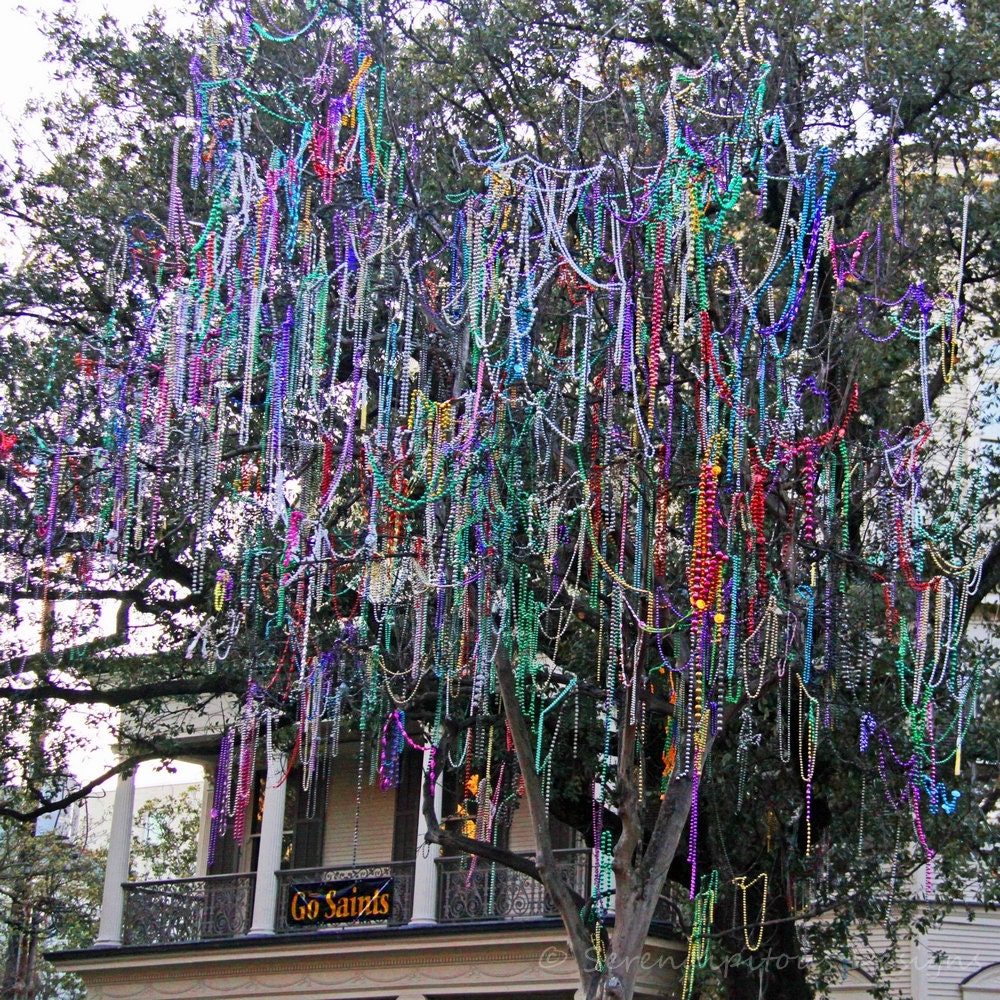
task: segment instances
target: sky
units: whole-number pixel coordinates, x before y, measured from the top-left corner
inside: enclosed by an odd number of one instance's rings
[[[166,15],[169,23],[182,24],[195,4],[190,0],[76,0],[25,0],[21,3],[5,4],[0,3],[0,155],[9,156],[11,126],[19,120],[25,103],[29,97],[40,95],[51,81],[50,66],[42,61],[46,42],[39,30],[40,13],[75,7],[86,17],[95,19],[105,11],[111,12],[124,26],[139,23],[154,6]]]
[[[51,66],[42,60],[46,45],[39,29],[39,12],[63,9],[75,5],[69,0],[27,0],[20,5],[0,4],[0,156],[7,157],[11,150],[11,131],[19,122],[25,102],[33,96],[40,96],[51,82]],[[75,4],[84,16],[95,19],[106,10],[111,13],[124,25],[137,25],[155,6],[167,16],[168,24],[183,24],[193,6],[190,0],[78,0]],[[178,764],[175,775],[156,770],[153,763],[141,765],[136,782],[141,785],[153,785],[178,781],[189,782],[201,778],[201,768]],[[87,781],[103,772],[112,759],[109,746],[105,754],[91,754],[75,763],[76,776],[82,781]]]

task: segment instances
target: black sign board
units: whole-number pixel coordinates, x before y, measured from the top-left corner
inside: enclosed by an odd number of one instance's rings
[[[291,885],[287,918],[290,926],[332,925],[385,921],[389,918],[392,907],[393,879],[388,877],[365,878],[298,884]]]

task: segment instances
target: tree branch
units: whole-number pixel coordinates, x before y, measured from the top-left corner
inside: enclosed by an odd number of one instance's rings
[[[47,700],[55,700],[74,705],[105,705],[111,707],[120,707],[156,699],[204,695],[240,694],[245,690],[246,678],[243,671],[202,674],[187,678],[172,678],[111,689],[69,687],[48,681],[23,688],[9,685],[0,686],[0,699],[15,704],[30,704]],[[155,654],[151,654],[143,661],[153,663]]]
[[[515,751],[520,765],[536,846],[536,863],[540,879],[559,911],[570,939],[571,947],[583,982],[587,982],[595,973],[593,958],[590,952],[590,939],[580,914],[579,898],[562,878],[553,853],[548,814],[539,776],[535,768],[534,747],[529,728],[517,695],[515,676],[502,637],[501,615],[495,614],[491,638],[497,643],[494,661],[497,681]]]
[[[35,789],[34,794],[40,803],[38,807],[32,809],[20,810],[5,804],[0,804],[0,817],[12,819],[23,822],[31,822],[46,814],[60,811],[90,795],[94,790],[116,775],[132,771],[141,762],[157,758],[159,754],[151,752],[135,755],[131,755],[83,786],[56,799],[50,799],[43,796]]]

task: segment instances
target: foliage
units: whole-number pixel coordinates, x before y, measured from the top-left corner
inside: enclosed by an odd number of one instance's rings
[[[0,995],[7,997],[30,995],[41,1000],[68,1000],[86,995],[75,977],[55,970],[43,957],[43,952],[59,948],[84,947],[92,941],[103,880],[103,857],[80,844],[77,838],[54,829],[39,834],[20,823],[6,821],[0,833],[0,897],[2,901],[0,932],[4,958],[4,973]]]
[[[91,87],[48,118],[55,147],[48,168],[14,164],[4,177],[4,212],[32,228],[33,256],[3,278],[4,350],[20,374],[4,391],[6,684],[0,706],[12,730],[6,776],[35,799],[2,807],[26,818],[65,799],[50,778],[66,765],[59,718],[70,703],[125,708],[120,738],[140,755],[165,752],[210,697],[249,690],[243,733],[297,726],[307,766],[342,720],[367,734],[366,753],[388,783],[405,734],[480,777],[476,840],[431,827],[433,836],[544,880],[574,940],[588,994],[614,989],[614,971],[593,960],[607,901],[600,881],[587,905],[560,888],[545,824],[548,811],[580,829],[605,877],[614,862],[619,896],[611,945],[621,957],[642,941],[667,874],[696,890],[699,872],[720,870],[721,912],[736,912],[755,875],[769,873],[764,954],[800,953],[794,926],[808,917],[817,955],[845,953],[851,929],[891,913],[908,869],[927,859],[911,814],[945,853],[942,873],[964,878],[962,853],[984,837],[979,794],[941,801],[938,776],[961,737],[996,759],[993,722],[965,731],[980,672],[958,649],[971,613],[1000,577],[1000,546],[991,535],[994,471],[984,454],[976,471],[954,447],[976,421],[968,414],[984,320],[995,313],[997,258],[993,152],[1000,54],[979,44],[997,27],[998,4],[767,2],[733,20],[731,4],[511,2],[384,6],[302,32],[326,10],[308,3],[221,19],[208,31],[185,98],[185,46],[152,22],[134,47],[106,19],[92,37],[70,16],[52,22],[57,50]],[[536,863],[506,853],[488,817],[516,803],[522,780],[539,842]],[[729,995],[804,995],[806,982],[729,976]],[[757,919],[718,931],[719,945],[738,954],[756,936]],[[117,603],[115,627],[101,635],[102,601]],[[901,806],[885,803],[879,757]],[[872,745],[856,764],[858,732]]]
[[[172,794],[150,799],[137,810],[133,822],[133,832],[130,859],[130,878],[139,881],[190,878],[196,874],[197,851],[199,836],[201,801],[198,786],[189,786]]]

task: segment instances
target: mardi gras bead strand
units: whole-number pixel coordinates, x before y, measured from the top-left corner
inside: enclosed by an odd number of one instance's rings
[[[711,932],[718,893],[718,872],[714,870],[710,874],[704,875],[701,880],[699,891],[692,895],[694,903],[691,933],[689,937],[681,994],[682,1000],[690,1000],[693,993],[695,977],[698,970],[707,966],[710,956]]]
[[[748,881],[747,876],[739,876],[733,879],[732,883],[740,890],[744,938],[747,951],[755,952],[759,950],[762,944],[765,927],[765,920],[768,897],[768,874],[765,872]],[[760,882],[763,882],[761,890],[761,906],[756,939],[751,945],[750,932],[750,924],[748,914],[748,896],[750,890]]]

